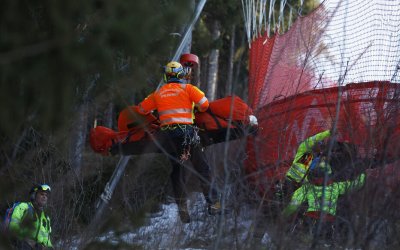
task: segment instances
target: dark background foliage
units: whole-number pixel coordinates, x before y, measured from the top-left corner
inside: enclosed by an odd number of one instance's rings
[[[179,42],[168,34],[181,30],[188,19],[187,1],[119,1],[20,1],[3,1],[0,13],[0,76],[1,92],[0,96],[1,134],[12,137],[19,133],[23,122],[32,123],[36,126],[50,131],[63,127],[72,113],[75,104],[82,99],[92,81],[97,81],[94,96],[108,96],[118,86],[116,98],[132,98],[134,91],[146,86],[164,61],[171,56],[171,49]]]

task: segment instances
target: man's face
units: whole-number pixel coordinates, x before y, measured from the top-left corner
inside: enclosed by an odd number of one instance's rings
[[[47,205],[48,197],[49,196],[48,192],[44,191],[37,191],[35,199],[35,201],[38,206],[42,208],[46,206]]]

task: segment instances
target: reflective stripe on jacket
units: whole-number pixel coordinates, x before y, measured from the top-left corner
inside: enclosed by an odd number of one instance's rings
[[[299,183],[303,180],[307,180],[306,175],[308,169],[312,161],[313,156],[312,153],[312,149],[315,144],[321,141],[330,136],[330,129],[322,132],[308,138],[300,144],[298,148],[292,164],[288,171],[286,176],[295,181]]]
[[[11,217],[9,228],[11,232],[15,234],[20,240],[29,239],[34,240],[34,241],[47,247],[52,247],[52,244],[50,238],[51,231],[50,218],[41,210],[40,215],[34,210],[31,202],[22,202],[15,207]],[[33,213],[28,211],[30,210],[29,206],[31,206],[31,211],[35,211]]]
[[[199,111],[203,112],[207,110],[209,103],[203,92],[196,87],[190,84],[172,83],[167,83],[158,90],[149,95],[149,96],[138,105],[138,109],[140,113],[145,114],[157,109],[160,119],[161,125],[178,124],[193,124],[194,115],[193,110],[194,105],[197,106]]]
[[[307,202],[308,204],[308,208],[306,212],[310,213],[313,212],[321,212],[321,211],[334,216],[336,215],[336,211],[337,203],[339,196],[344,194],[347,191],[353,189],[357,189],[363,186],[365,182],[365,174],[363,173],[356,179],[352,181],[336,182],[326,186],[322,186],[306,183],[295,191],[293,194],[289,205],[284,209],[283,214],[286,216],[293,214],[299,207],[302,203]]]

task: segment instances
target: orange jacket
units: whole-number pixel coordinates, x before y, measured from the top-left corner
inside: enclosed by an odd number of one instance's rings
[[[156,91],[151,94],[138,105],[138,111],[143,114],[147,114],[153,110],[157,109],[160,118],[161,126],[172,124],[193,124],[194,117],[193,112],[194,104],[200,112],[206,111],[209,105],[209,103],[203,92],[196,87],[190,84],[174,83],[175,82],[166,84]]]

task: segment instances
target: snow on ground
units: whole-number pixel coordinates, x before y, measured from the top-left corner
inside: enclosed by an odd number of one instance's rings
[[[163,204],[160,211],[149,215],[147,224],[132,232],[124,234],[116,238],[113,232],[108,233],[106,236],[100,237],[99,241],[106,242],[113,242],[116,244],[123,242],[130,245],[139,245],[146,249],[208,249],[216,244],[218,238],[219,245],[230,245],[241,244],[242,247],[248,236],[252,222],[251,215],[255,213],[248,208],[241,209],[241,213],[237,215],[235,220],[233,213],[229,212],[223,215],[211,216],[206,212],[205,201],[203,197],[200,193],[194,193],[189,201],[188,207],[191,218],[191,222],[186,224],[182,223],[179,218],[177,205],[175,203],[167,204]],[[263,244],[267,244],[269,240],[268,235],[264,235]]]

